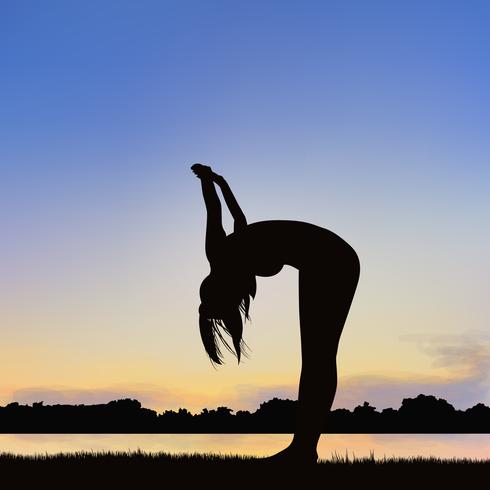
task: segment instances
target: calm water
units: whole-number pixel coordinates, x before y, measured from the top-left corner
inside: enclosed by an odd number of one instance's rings
[[[114,451],[141,450],[151,452],[169,452],[173,453],[210,452],[225,454],[270,455],[287,446],[293,436],[287,435],[238,435],[192,434],[110,435],[91,434],[75,435],[0,435],[0,452],[9,452],[19,454],[28,454],[85,451]],[[485,459],[490,459],[490,435],[480,434],[472,435],[323,435],[319,444],[319,456],[323,459],[330,459],[333,453],[358,457],[369,456],[372,451],[377,459],[386,456],[406,457],[411,456],[435,456],[443,458],[462,457]]]

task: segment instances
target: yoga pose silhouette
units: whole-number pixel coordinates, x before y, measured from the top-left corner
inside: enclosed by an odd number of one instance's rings
[[[352,247],[331,231],[305,222],[276,220],[247,224],[246,219],[225,179],[206,165],[196,164],[190,168],[200,180],[207,212],[207,222],[205,248],[211,271],[201,284],[200,291],[199,324],[201,337],[207,353],[214,363],[222,364],[222,355],[218,341],[239,359],[244,348],[242,315],[248,320],[250,300],[256,293],[256,276],[272,276],[280,272],[284,265],[294,266],[299,272],[299,301],[301,352],[302,364],[298,395],[298,413],[295,434],[288,448],[264,460],[298,463],[315,463],[318,457],[316,449],[326,416],[331,407],[337,387],[336,355],[341,333],[357,286],[360,269],[359,259]],[[214,184],[219,186],[227,206],[234,220],[234,232],[227,236],[222,226],[221,205]],[[228,343],[226,335],[231,336],[232,346]]]

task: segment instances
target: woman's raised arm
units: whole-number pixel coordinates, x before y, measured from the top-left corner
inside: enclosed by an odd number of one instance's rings
[[[215,183],[219,186],[222,192],[224,199],[231,214],[234,220],[234,231],[236,232],[243,228],[247,226],[247,221],[245,216],[230,188],[228,184],[224,178],[220,175],[214,174],[214,179]]]

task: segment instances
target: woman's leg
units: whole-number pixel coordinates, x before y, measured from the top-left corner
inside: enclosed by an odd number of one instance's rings
[[[313,453],[316,457],[316,447],[328,413],[334,400],[337,386],[337,372],[336,359],[338,346],[343,327],[347,317],[359,277],[358,261],[338,272],[327,269],[299,271],[300,318],[302,366],[298,397],[298,415],[296,431],[292,445],[307,455]]]
[[[335,264],[299,270],[299,301],[302,367],[299,388],[297,425],[294,437],[290,446],[270,459],[284,459],[302,462],[316,462],[317,457],[316,447],[336,392],[337,380],[336,356],[341,333],[350,308],[359,277],[359,262],[354,254],[351,262],[342,260]]]

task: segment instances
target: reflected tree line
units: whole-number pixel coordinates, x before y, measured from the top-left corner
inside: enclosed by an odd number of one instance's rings
[[[193,414],[186,409],[166,410],[161,413],[142,407],[139,401],[131,399],[114,400],[106,404],[90,405],[44,405],[42,401],[25,406],[15,402],[0,408],[0,433],[294,433],[297,401],[274,398],[265,402],[254,412],[238,410],[235,414],[228,406],[209,410],[205,408],[198,414]],[[387,408],[380,411],[366,402],[352,410],[337,409],[325,414],[324,433],[490,433],[490,407],[480,403],[466,410],[458,410],[445,400],[434,396],[421,394],[414,398],[403,399],[400,409]]]

